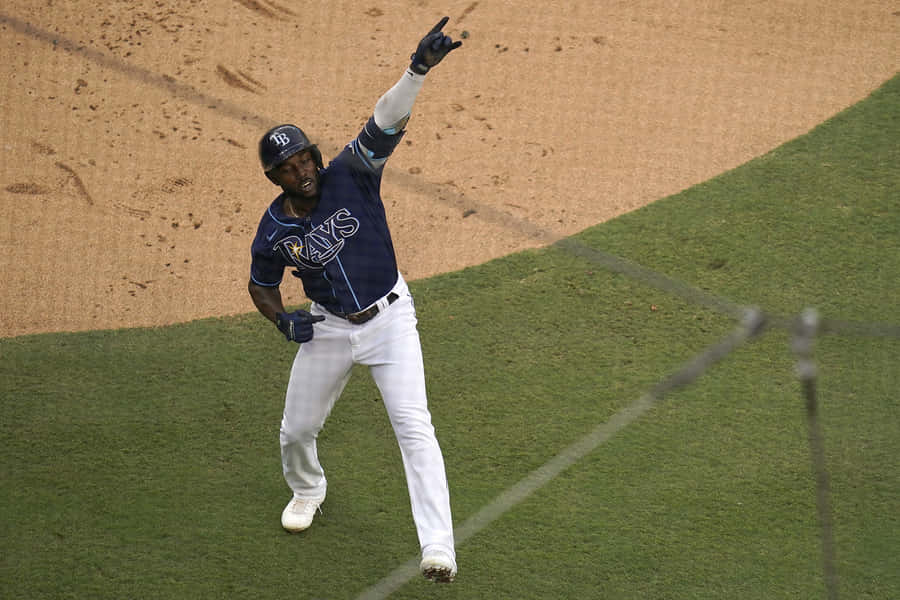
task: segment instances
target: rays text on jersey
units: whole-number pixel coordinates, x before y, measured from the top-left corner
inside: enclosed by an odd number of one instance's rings
[[[325,264],[334,259],[340,252],[344,244],[344,240],[356,234],[359,229],[359,221],[351,215],[349,210],[343,207],[327,218],[319,225],[302,236],[292,235],[278,241],[274,248],[292,263],[301,268],[319,269]]]

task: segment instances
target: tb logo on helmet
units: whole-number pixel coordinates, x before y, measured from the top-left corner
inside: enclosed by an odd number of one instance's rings
[[[309,149],[319,169],[323,167],[322,156],[316,145],[311,143],[307,136],[298,127],[288,124],[284,124],[271,129],[264,134],[259,143],[259,156],[263,169],[267,174],[279,164],[294,154]]]
[[[286,133],[282,132],[276,132],[271,135],[269,139],[274,143],[275,143],[282,147],[288,145],[291,141],[290,137]]]

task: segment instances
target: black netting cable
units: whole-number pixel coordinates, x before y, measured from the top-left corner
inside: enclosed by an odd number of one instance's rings
[[[813,470],[815,474],[817,510],[821,529],[822,545],[822,556],[825,587],[827,600],[838,600],[838,588],[832,518],[830,503],[830,479],[826,464],[824,446],[824,438],[818,414],[818,402],[816,386],[817,376],[817,368],[812,356],[814,341],[821,325],[818,313],[813,309],[806,309],[797,322],[793,342],[793,349],[797,357],[797,375],[801,382],[805,402],[808,430],[808,439]]]

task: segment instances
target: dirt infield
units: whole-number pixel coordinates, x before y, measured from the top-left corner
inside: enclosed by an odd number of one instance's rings
[[[900,11],[891,0],[838,0],[573,2],[561,9],[542,2],[358,2],[292,3],[285,0],[137,0],[107,3],[46,1],[37,15],[34,1],[8,0],[0,10],[2,90],[0,188],[2,202],[0,336],[130,326],[150,326],[255,310],[246,292],[250,242],[261,213],[277,191],[260,173],[255,147],[261,133],[276,122],[296,122],[319,143],[327,160],[358,132],[380,95],[398,79],[419,39],[444,13],[452,17],[445,30],[465,43],[431,74],[416,103],[406,139],[387,165],[383,193],[402,271],[410,280],[460,268],[542,243],[535,229],[552,236],[571,234],[726,171],[800,134],[862,98],[899,70]],[[286,283],[284,293],[291,303],[302,301],[300,284]]]

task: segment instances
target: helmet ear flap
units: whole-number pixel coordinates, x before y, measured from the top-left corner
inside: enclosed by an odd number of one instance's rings
[[[310,150],[319,169],[323,169],[323,161],[321,152],[315,144],[314,144],[310,146]]]

